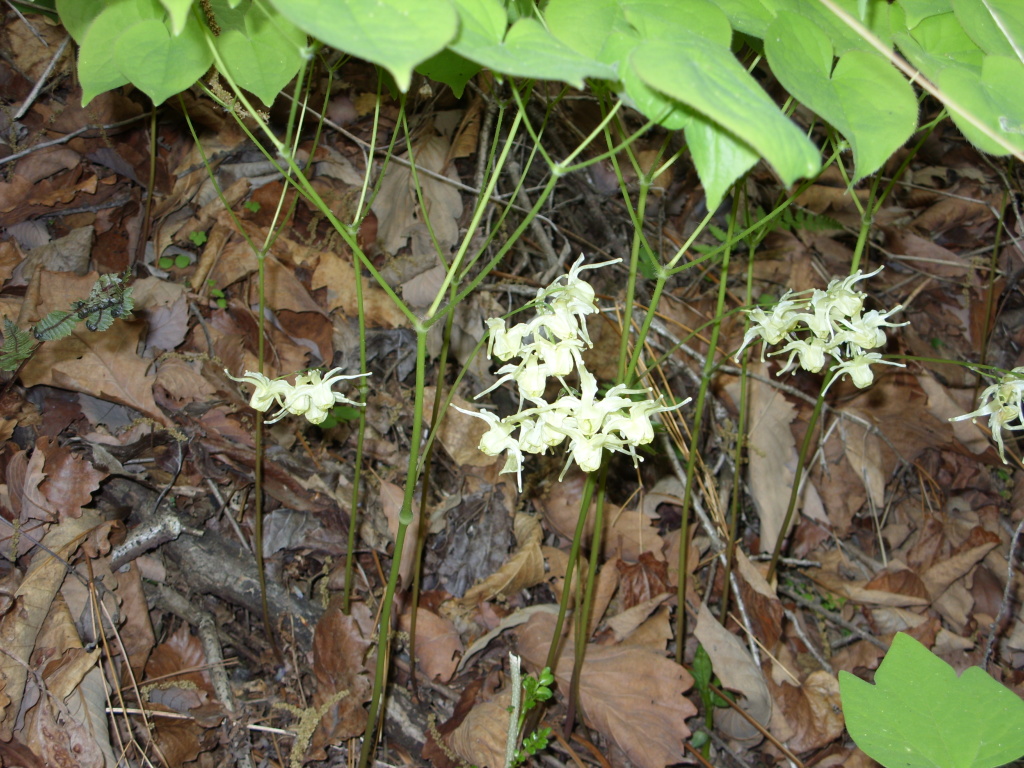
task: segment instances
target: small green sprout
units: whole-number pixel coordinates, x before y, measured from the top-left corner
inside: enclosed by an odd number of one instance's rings
[[[172,257],[170,256],[163,256],[158,261],[158,267],[165,270],[174,267],[181,269],[188,267],[192,262],[191,258],[186,254],[178,254]]]
[[[245,209],[253,213],[257,213],[260,209],[262,205],[257,201],[253,200],[249,200],[242,204]]]
[[[227,301],[224,291],[216,287],[213,280],[208,280],[208,286],[210,286],[210,295],[217,306],[221,309],[225,309],[227,305]]]
[[[196,247],[200,247],[206,243],[208,239],[208,237],[205,231],[197,230],[189,234],[189,239]]]

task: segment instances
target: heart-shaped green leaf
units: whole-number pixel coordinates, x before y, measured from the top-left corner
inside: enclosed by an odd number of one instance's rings
[[[869,756],[888,768],[994,768],[1014,760],[1024,753],[1024,702],[1017,695],[994,680],[979,667],[968,668],[959,678],[953,668],[907,634],[898,633],[875,675],[875,685],[871,685],[847,672],[839,672],[840,689],[847,728],[857,745]]]
[[[271,104],[281,90],[295,75],[304,62],[303,53],[307,43],[306,34],[292,24],[269,5],[246,0],[234,9],[227,8],[226,0],[211,3],[222,32],[215,39],[217,50],[233,80],[241,87],[253,93],[267,104]]]
[[[840,58],[833,70],[833,47],[826,33],[813,22],[802,16],[781,11],[769,27],[764,41],[766,55],[773,72],[792,95],[831,124],[849,141],[854,155],[855,181],[877,170],[910,136],[917,124],[917,102],[912,88],[902,75],[883,57],[875,52],[851,51]]]
[[[459,34],[450,46],[452,50],[467,59],[500,73],[515,76],[566,82],[581,88],[586,77],[616,80],[615,68],[586,55],[582,55],[563,43],[534,18],[521,18],[506,31],[506,14],[498,0],[456,0],[461,24]]]
[[[449,0],[346,0],[342,2],[325,2],[321,0],[275,0],[274,5],[278,11],[296,26],[317,39],[340,50],[384,67],[391,73],[402,92],[409,90],[414,67],[440,51],[455,35],[458,29],[458,18]]]
[[[194,17],[190,17],[180,35],[173,37],[163,22],[152,19],[142,20],[127,28],[117,41],[114,56],[118,69],[157,104],[191,86],[206,72],[212,62],[212,55],[206,44],[203,31]]]

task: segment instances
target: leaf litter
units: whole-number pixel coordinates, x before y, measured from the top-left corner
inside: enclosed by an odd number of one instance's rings
[[[353,424],[344,418],[323,429],[282,422],[267,433],[265,548],[278,660],[260,622],[253,561],[253,417],[243,392],[223,375],[257,368],[256,258],[242,235],[262,243],[283,184],[265,169],[230,119],[186,94],[240,232],[209,181],[198,147],[178,122],[160,117],[152,221],[143,222],[149,144],[139,121],[20,155],[0,181],[0,314],[23,327],[88,295],[98,275],[134,269],[135,313],[101,334],[80,326],[65,340],[44,344],[0,397],[0,760],[112,767],[120,754],[170,765],[212,765],[238,754],[300,766],[352,754],[366,721],[377,605],[391,550],[410,438],[409,323],[304,203],[296,205],[267,262],[267,374],[287,376],[315,365],[352,365],[357,356],[355,279],[362,281],[374,377],[364,446],[373,476],[364,488],[350,611],[341,610],[352,486]],[[837,383],[818,426],[782,572],[770,581],[764,561],[783,525],[792,477],[819,381],[806,373],[778,380],[776,362],[751,366],[748,462],[735,485],[725,449],[740,399],[736,376],[726,369],[714,378],[715,420],[701,438],[709,483],[700,494],[718,530],[691,529],[687,606],[677,605],[681,483],[660,446],[639,469],[613,461],[601,546],[592,549],[589,521],[577,579],[596,567],[594,601],[577,696],[571,693],[574,638],[566,636],[556,657],[557,696],[541,721],[561,731],[571,706],[577,717],[572,740],[552,744],[555,761],[652,768],[693,760],[691,736],[713,719],[717,765],[798,758],[804,765],[868,765],[844,733],[835,675],[844,670],[870,678],[895,631],[908,632],[959,669],[984,662],[990,625],[1003,620],[990,671],[1019,695],[1024,689],[1024,620],[1002,609],[1024,599],[1020,577],[1007,584],[1010,538],[1022,515],[1020,463],[1003,468],[982,425],[947,420],[973,409],[978,379],[955,362],[980,358],[1007,369],[1018,366],[1020,296],[1008,279],[1022,255],[1014,238],[998,253],[996,282],[971,254],[995,240],[1005,182],[971,150],[936,139],[907,170],[915,185],[900,186],[876,220],[881,239],[870,256],[890,266],[869,288],[878,307],[903,303],[908,326],[892,330],[890,349],[929,360],[882,372],[869,391]],[[546,664],[584,481],[577,472],[556,483],[562,462],[539,456],[520,495],[495,460],[476,451],[482,424],[451,409],[441,427],[431,494],[411,537],[424,546],[420,603],[401,596],[392,685],[415,696],[394,696],[385,728],[390,756],[410,763],[500,765],[507,726],[506,653],[517,650],[534,674]],[[417,305],[432,297],[441,269],[425,218],[446,257],[474,200],[453,182],[473,179],[483,102],[423,109],[411,154],[428,174],[418,200],[407,167],[392,163],[359,237],[392,284]],[[800,216],[768,235],[754,264],[755,291],[770,296],[817,287],[848,271],[851,239],[860,215],[827,172],[798,199]],[[538,284],[549,265],[541,247],[502,265],[460,312],[454,354],[480,386],[462,385],[452,398],[459,405],[494,381],[486,360],[468,358],[488,318],[520,303],[505,299],[526,281]],[[708,345],[677,346],[711,316],[712,296],[701,282],[682,278],[670,288],[650,342],[668,350],[665,384],[678,399],[690,394]],[[71,82],[63,81],[24,115],[25,146],[145,115],[143,105],[125,91],[101,95],[83,112]],[[353,203],[366,160],[356,146],[330,131],[324,147],[303,146],[316,188],[342,213]],[[628,216],[597,189],[559,200],[558,227],[574,237],[588,231],[596,207],[607,231],[628,232]],[[711,658],[716,681],[762,729],[727,706],[707,713],[689,672],[669,659],[680,644],[688,661],[700,642]],[[12,57],[2,62],[14,98],[25,98],[45,52],[13,19]],[[664,235],[670,240],[693,224],[680,200],[700,193],[685,172],[659,178]],[[356,70],[343,105],[350,129],[369,130],[374,78]],[[740,493],[740,531],[728,583],[718,556],[729,493]],[[614,371],[603,319],[593,325],[595,371]],[[770,175],[755,170],[750,187],[767,202],[778,192]],[[689,637],[675,638],[673,616],[682,608],[696,624]],[[743,329],[726,322],[719,349],[738,349]],[[609,304],[622,305],[620,282],[596,286]],[[386,103],[381,128],[394,131],[395,106]],[[160,267],[163,256],[185,256],[186,266]],[[416,577],[411,548],[401,583]],[[811,227],[816,213],[829,216],[829,228]],[[731,611],[717,615],[728,590]]]

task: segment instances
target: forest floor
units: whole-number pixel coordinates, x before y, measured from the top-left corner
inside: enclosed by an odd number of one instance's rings
[[[262,526],[254,519],[255,421],[247,389],[226,376],[258,368],[257,259],[247,241],[267,238],[285,184],[230,116],[194,93],[159,108],[154,124],[144,97],[126,88],[104,94],[82,109],[69,46],[44,80],[66,33],[32,16],[34,30],[7,10],[0,36],[0,315],[22,327],[88,296],[99,274],[131,274],[134,312],[102,333],[79,326],[69,338],[43,344],[0,393],[0,765],[353,765],[366,723],[378,616],[412,441],[415,336],[381,289],[353,266],[353,256],[320,216],[288,193],[282,229],[266,260],[266,374],[286,376],[316,366],[358,369],[355,280],[363,280],[370,383],[357,528],[350,536],[357,409],[338,409],[324,426],[289,417],[265,428]],[[974,410],[986,381],[961,362],[1014,369],[1024,342],[1019,168],[974,152],[947,120],[929,136],[896,180],[903,153],[881,172],[891,191],[873,223],[862,269],[884,271],[859,284],[873,310],[902,306],[885,351],[907,366],[876,366],[873,386],[833,385],[812,438],[806,486],[778,575],[765,579],[822,377],[804,372],[777,377],[781,359],[749,356],[745,465],[735,467],[743,316],[733,311],[722,326],[703,429],[692,437],[693,405],[671,412],[639,468],[619,455],[610,466],[599,556],[578,704],[570,699],[571,647],[555,671],[557,694],[542,715],[555,734],[537,764],[654,767],[668,764],[868,766],[844,729],[837,676],[843,669],[870,680],[895,632],[907,631],[958,670],[977,664],[1017,693],[1024,693],[1024,588],[1010,544],[1024,517],[1019,452],[1007,431],[1007,465],[1000,461],[985,423],[949,419]],[[402,573],[388,707],[376,758],[390,765],[494,765],[504,753],[509,652],[535,674],[547,656],[584,482],[558,455],[528,458],[521,491],[498,458],[477,450],[484,423],[450,408],[440,429]],[[455,403],[464,408],[497,378],[479,345],[487,319],[518,308],[583,252],[589,262],[628,257],[633,227],[610,166],[602,163],[561,183],[537,224],[457,312],[448,364],[428,376],[427,402],[456,381]],[[755,296],[819,288],[848,273],[862,217],[838,174],[827,172],[806,189],[753,253],[735,253],[728,273],[730,310],[742,306],[750,256]],[[472,88],[461,101],[424,88],[410,108],[427,209],[441,233],[465,227],[474,203],[486,94]],[[407,168],[394,163],[358,240],[393,287],[414,306],[426,306],[445,276],[425,232]],[[302,144],[314,185],[340,216],[351,213],[366,168],[377,82],[373,69],[354,63],[330,96],[320,145]],[[678,401],[697,394],[721,275],[700,264],[670,281],[648,340],[659,392]],[[756,727],[729,707],[716,708],[712,724],[689,672],[676,664],[682,468],[691,445],[699,449],[684,650],[689,665],[699,644]],[[643,226],[660,259],[670,258],[706,213],[697,177],[684,159],[658,178]],[[591,318],[588,365],[602,383],[615,378],[625,271],[620,264],[585,273],[607,311]],[[554,149],[594,123],[586,100],[556,106],[550,129]],[[762,164],[749,175],[744,205],[769,211],[787,193]],[[255,549],[261,530],[273,637],[263,624]],[[396,126],[398,105],[385,95],[376,143],[386,147]],[[724,627],[722,551],[735,539]],[[509,389],[474,402],[515,408]],[[711,731],[708,756],[691,746],[694,731]],[[350,605],[345,606],[346,559],[354,540]],[[641,157],[665,138],[653,131],[641,140]],[[523,143],[511,155],[522,168],[531,147]],[[501,178],[496,193],[507,196],[517,180]],[[410,599],[418,554],[420,595]],[[636,301],[651,299],[641,279]],[[698,243],[719,245],[712,230]]]

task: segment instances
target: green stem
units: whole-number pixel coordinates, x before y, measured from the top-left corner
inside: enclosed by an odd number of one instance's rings
[[[389,664],[392,612],[407,531],[413,519],[413,500],[418,472],[422,435],[425,380],[427,329],[417,323],[416,332],[416,356],[414,410],[410,444],[410,454],[402,505],[398,519],[398,526],[386,590],[383,598],[378,629],[377,654],[373,687],[359,763],[359,768],[367,768],[375,748],[378,720],[383,702]]]
[[[703,372],[694,411],[694,419],[691,431],[691,442],[687,459],[684,494],[682,501],[682,513],[678,567],[678,575],[676,627],[676,661],[682,664],[687,630],[686,591],[689,570],[688,566],[690,514],[694,478],[699,452],[699,442],[707,392],[716,363],[716,352],[727,292],[731,248],[726,248],[719,273],[719,287],[715,317],[709,340],[709,348],[705,359]],[[733,214],[729,220],[727,243],[732,243],[739,197],[738,193],[734,198]]]

